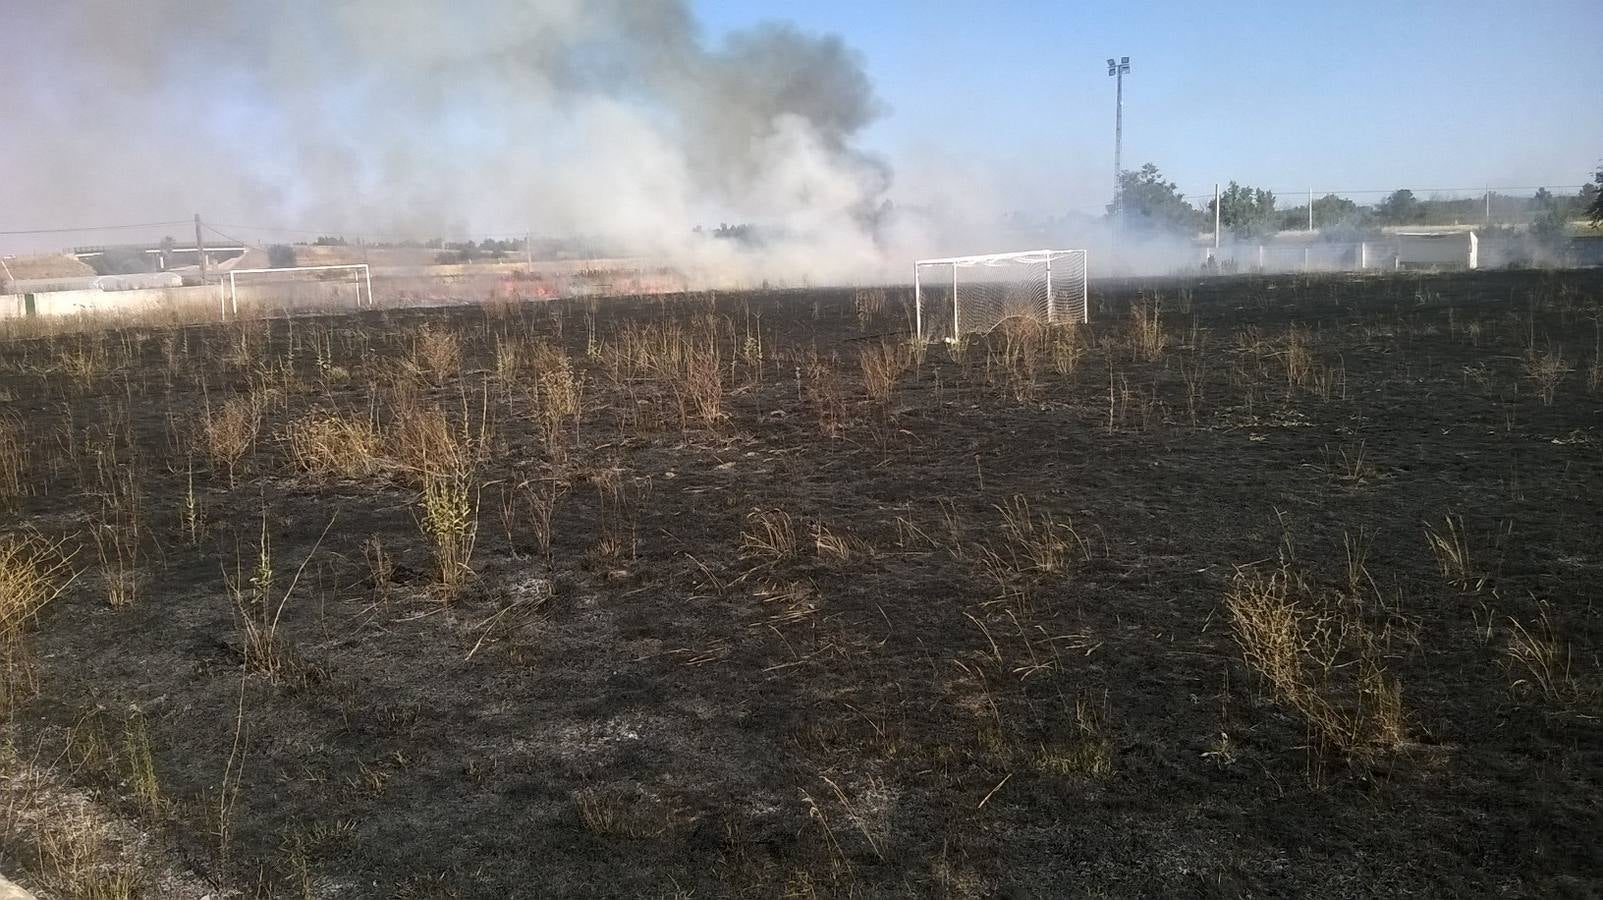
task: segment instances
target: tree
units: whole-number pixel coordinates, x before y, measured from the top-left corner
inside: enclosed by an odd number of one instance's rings
[[[149,260],[141,250],[131,247],[105,247],[99,255],[90,257],[85,261],[95,270],[97,275],[112,275],[141,273],[149,271]]]
[[[1586,206],[1586,213],[1594,225],[1603,225],[1603,166],[1600,166],[1595,175],[1593,183],[1585,186],[1581,193],[1581,200]],[[1587,195],[1590,188],[1590,197]]]
[[[1556,244],[1566,236],[1570,214],[1570,200],[1556,197],[1544,187],[1538,189],[1533,198],[1532,205],[1533,216],[1529,232],[1538,242],[1548,245]]]
[[[1316,227],[1355,223],[1360,217],[1359,205],[1353,201],[1330,193],[1313,201],[1313,209]]]
[[[1392,192],[1376,209],[1376,214],[1385,224],[1405,224],[1417,222],[1421,214],[1421,204],[1410,189],[1402,189]]]
[[[292,246],[280,244],[275,244],[268,247],[269,266],[273,268],[289,268],[296,266],[296,252]]]
[[[1124,217],[1122,227],[1134,231],[1176,233],[1195,233],[1202,225],[1202,217],[1199,211],[1184,199],[1175,183],[1164,181],[1157,166],[1147,162],[1137,171],[1126,170],[1120,174],[1120,187],[1123,198]],[[1116,197],[1106,207],[1109,218],[1117,216],[1120,198]]]
[[[1221,227],[1229,229],[1238,238],[1247,239],[1261,236],[1274,229],[1276,198],[1272,192],[1239,184],[1232,180],[1219,198],[1219,216]],[[1213,214],[1214,204],[1210,199],[1207,209],[1209,214]]]

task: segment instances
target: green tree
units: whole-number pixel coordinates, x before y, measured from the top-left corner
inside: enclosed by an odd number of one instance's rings
[[[1349,199],[1339,197],[1333,194],[1328,194],[1313,201],[1313,209],[1316,227],[1322,228],[1342,224],[1356,224],[1361,217],[1360,208],[1357,203]]]
[[[1603,225],[1603,166],[1600,166],[1594,177],[1593,183],[1583,187],[1580,198],[1591,221],[1595,225]]]
[[[1420,201],[1415,196],[1411,190],[1401,189],[1394,192],[1375,208],[1378,217],[1384,224],[1406,224],[1418,222],[1422,212]]]
[[[1274,228],[1276,223],[1275,208],[1276,198],[1272,192],[1239,184],[1232,180],[1219,198],[1219,219],[1223,228],[1228,228],[1236,237],[1245,239],[1263,236]],[[1214,204],[1210,199],[1207,209],[1209,216],[1213,214]]]
[[[1537,190],[1532,202],[1532,220],[1529,233],[1539,242],[1548,245],[1556,244],[1567,235],[1571,201],[1567,198],[1558,198],[1544,187]]]
[[[1126,170],[1120,174],[1120,188],[1123,196],[1124,216],[1122,227],[1128,230],[1145,232],[1194,233],[1203,225],[1201,213],[1178,192],[1177,184],[1164,180],[1157,166],[1147,162],[1138,170]],[[1110,218],[1117,215],[1119,197],[1105,207]]]

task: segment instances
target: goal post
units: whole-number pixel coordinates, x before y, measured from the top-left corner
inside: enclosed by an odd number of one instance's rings
[[[1044,250],[926,259],[914,262],[915,322],[918,340],[959,339],[963,334],[987,333],[1009,318],[1030,318],[1049,325],[1087,322],[1088,318],[1087,270],[1085,250]]]
[[[238,276],[279,276],[274,280],[245,279],[243,286],[248,290],[253,287],[271,287],[277,295],[276,299],[287,308],[310,307],[338,307],[354,294],[354,304],[358,309],[374,306],[370,268],[365,264],[356,264],[236,269],[227,271],[227,278],[220,283],[223,318],[238,317],[241,282]],[[351,280],[339,279],[331,281],[329,276],[337,272],[348,272]]]

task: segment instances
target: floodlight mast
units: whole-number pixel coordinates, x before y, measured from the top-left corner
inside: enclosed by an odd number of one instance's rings
[[[1115,232],[1122,230],[1124,207],[1122,168],[1122,76],[1130,71],[1130,57],[1124,56],[1116,60],[1112,58],[1107,58],[1108,75],[1116,78],[1115,167]]]

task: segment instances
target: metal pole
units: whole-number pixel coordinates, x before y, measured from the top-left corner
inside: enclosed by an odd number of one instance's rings
[[[1088,260],[1086,254],[1081,252],[1081,277],[1082,323],[1088,323],[1089,319],[1088,269]]]
[[[1309,196],[1308,209],[1308,231],[1314,232],[1314,214],[1313,210],[1314,196],[1314,192],[1311,188],[1308,195]]]
[[[1047,253],[1047,326],[1055,326],[1058,322],[1058,298],[1052,296],[1052,253]]]
[[[1490,228],[1491,220],[1490,197],[1490,191],[1488,187],[1485,193],[1485,225]]]
[[[228,277],[228,291],[225,300],[229,301],[225,305],[223,311],[223,317],[226,322],[228,315],[228,306],[232,305],[235,317],[237,320],[237,300],[235,297],[235,273],[231,271]],[[219,284],[221,290],[221,278]]]
[[[370,266],[364,264],[363,269],[364,279],[366,284],[368,301],[368,307],[371,308],[375,305],[371,283]]]
[[[1055,300],[1053,292],[1052,278],[1051,255],[1049,252],[1046,257],[1045,265],[1047,316],[1048,325],[1057,324],[1057,319],[1055,308]]]
[[[199,258],[199,269],[200,279],[203,284],[206,280],[208,272],[207,259],[202,234],[202,225],[200,216],[197,212],[194,216],[195,235],[197,251]]]
[[[954,317],[953,341],[960,339],[958,296],[958,265],[953,262],[952,271],[953,303]]]
[[[1115,157],[1116,213],[1115,224],[1116,230],[1122,232],[1124,213],[1124,204],[1122,171],[1122,77],[1125,67],[1119,66],[1116,76],[1116,132]]]
[[[1216,252],[1220,247],[1220,193],[1219,184],[1215,182],[1214,199],[1214,248]],[[1217,252],[1215,258],[1217,262]]]
[[[1122,157],[1122,77],[1129,69],[1129,56],[1107,59],[1108,75],[1116,78],[1115,164],[1114,232],[1116,236],[1122,229],[1124,214],[1124,203]]]
[[[532,247],[532,232],[526,232],[525,239],[526,268],[531,275],[533,270]]]
[[[922,321],[922,304],[919,267],[915,262],[914,267],[915,309],[915,338],[922,343],[923,338]]]

